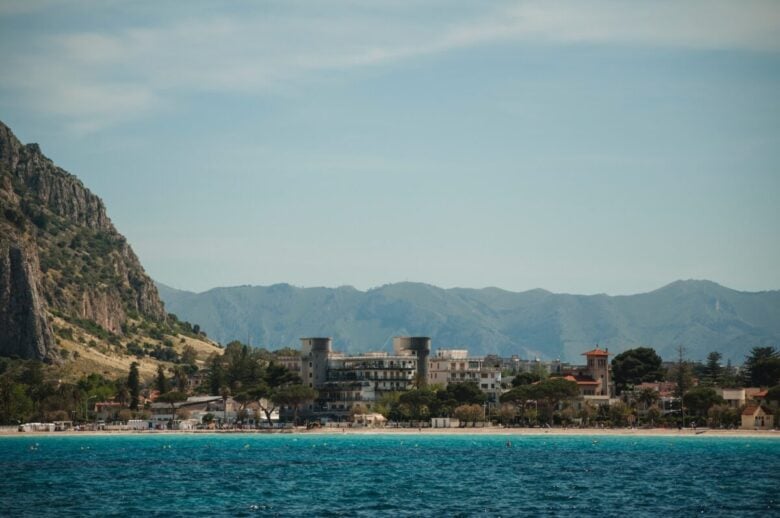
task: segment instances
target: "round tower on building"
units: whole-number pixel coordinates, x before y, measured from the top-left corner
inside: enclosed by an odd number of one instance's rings
[[[425,337],[397,336],[393,338],[393,347],[395,355],[406,355],[411,354],[415,356],[417,361],[417,378],[421,385],[427,384],[428,374],[428,359],[431,349],[431,337]]]
[[[587,373],[596,381],[601,381],[595,395],[610,396],[610,376],[608,358],[609,355],[608,350],[601,350],[598,345],[593,350],[583,353],[587,360]]]
[[[328,360],[332,351],[332,339],[329,337],[310,337],[308,338],[301,338],[301,375],[303,384],[312,388],[321,388],[327,380]]]

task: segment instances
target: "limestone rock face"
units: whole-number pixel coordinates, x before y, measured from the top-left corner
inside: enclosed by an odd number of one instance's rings
[[[69,318],[93,321],[112,333],[122,334],[122,327],[130,317],[163,321],[167,316],[153,281],[146,274],[131,247],[110,221],[102,200],[86,188],[79,179],[58,167],[42,153],[37,144],[22,145],[8,127],[0,123],[0,254],[0,355],[16,355],[27,358],[49,358],[54,342],[48,321],[50,312],[55,311]]]
[[[37,144],[29,144],[19,148],[13,171],[15,177],[37,201],[56,214],[75,224],[98,230],[115,230],[106,214],[105,206],[99,198],[84,187],[80,180],[54,165],[52,161],[45,157]]]
[[[43,360],[47,358],[54,344],[52,333],[45,314],[44,307],[38,292],[37,282],[38,266],[35,255],[15,244],[0,243],[0,355],[13,356]]]

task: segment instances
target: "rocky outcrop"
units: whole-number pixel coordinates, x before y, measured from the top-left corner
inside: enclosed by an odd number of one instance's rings
[[[8,127],[0,122],[0,238],[5,243],[0,260],[4,280],[0,281],[0,347],[0,354],[34,358],[49,357],[53,342],[47,319],[48,310],[55,310],[67,317],[95,322],[112,333],[121,334],[123,325],[131,317],[161,321],[167,317],[153,282],[146,274],[131,247],[111,223],[102,200],[86,188],[79,179],[58,167],[42,153],[37,144],[22,145]]]
[[[19,157],[20,152],[23,146],[7,126],[0,122],[0,170],[11,171],[15,170]]]
[[[58,167],[42,154],[37,144],[30,144],[14,148],[15,137],[0,149],[6,148],[10,150],[8,159],[0,159],[1,162],[6,162],[12,167],[9,171],[21,187],[39,203],[55,214],[74,224],[97,230],[115,231],[108,217],[102,200],[85,188],[80,180]],[[4,133],[0,129],[0,136]]]
[[[54,344],[51,330],[46,317],[45,307],[39,295],[37,284],[38,268],[35,253],[14,244],[0,242],[0,354],[7,356],[16,356],[23,358],[47,359]]]

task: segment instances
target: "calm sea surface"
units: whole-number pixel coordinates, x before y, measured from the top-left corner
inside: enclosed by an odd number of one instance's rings
[[[693,516],[780,516],[780,440],[736,438],[580,437],[511,437],[511,448],[505,436],[354,436],[157,435],[104,437],[0,437],[0,516],[120,515],[345,516]]]

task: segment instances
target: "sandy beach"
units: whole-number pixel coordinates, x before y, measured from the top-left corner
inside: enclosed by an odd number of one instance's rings
[[[241,434],[245,435],[268,434],[337,435],[490,435],[513,436],[625,436],[648,437],[731,437],[754,438],[773,438],[780,439],[780,430],[727,430],[702,428],[681,430],[657,428],[651,429],[571,428],[514,428],[492,427],[462,428],[407,428],[355,427],[307,429],[300,427],[295,429],[275,430],[166,430],[132,431],[128,430],[92,431],[34,432],[0,431],[0,437],[89,436],[154,435]]]

